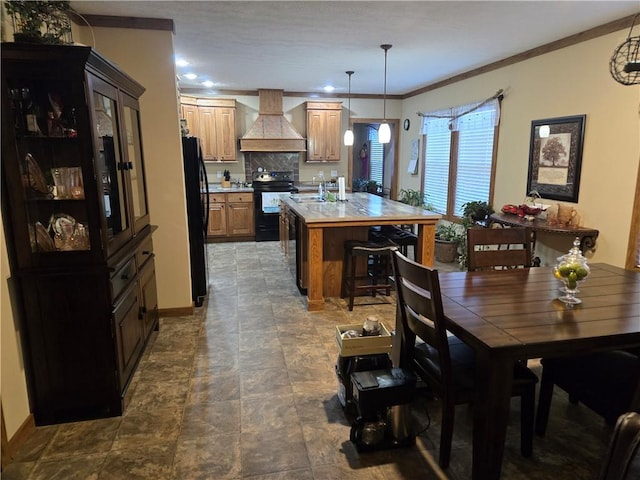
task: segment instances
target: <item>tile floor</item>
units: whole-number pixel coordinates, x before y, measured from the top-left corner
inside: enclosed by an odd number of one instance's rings
[[[418,436],[414,447],[358,454],[349,438],[350,427],[337,398],[335,324],[361,323],[368,314],[376,314],[391,326],[394,322],[393,298],[357,298],[356,303],[371,302],[375,305],[358,305],[349,313],[343,300],[329,299],[325,312],[306,312],[303,297],[298,293],[277,242],[210,244],[210,298],[193,316],[162,318],[159,333],[154,334],[130,387],[128,408],[122,417],[37,428],[11,465],[1,474],[5,480],[113,480],[117,479],[190,480],[204,479],[321,480],[470,479],[471,409],[462,405],[457,412],[451,465],[443,475],[436,466],[440,424],[438,402],[427,395],[418,396],[412,408],[416,431],[423,430],[430,415],[431,426]],[[518,401],[514,401],[502,477],[506,479],[596,479],[612,429],[584,407],[569,405],[565,396],[556,393],[547,437],[535,439],[533,457],[527,460],[519,455]]]

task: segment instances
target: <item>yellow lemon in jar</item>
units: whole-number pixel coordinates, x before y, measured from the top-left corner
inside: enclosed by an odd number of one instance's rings
[[[561,275],[560,271],[556,269],[555,271],[554,269],[554,274],[555,278],[556,278],[560,280],[562,280],[563,276]]]

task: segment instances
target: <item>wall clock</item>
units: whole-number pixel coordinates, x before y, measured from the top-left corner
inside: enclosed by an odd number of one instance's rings
[[[403,127],[405,131],[408,131],[410,127],[410,120],[408,118],[404,120],[404,122]]]

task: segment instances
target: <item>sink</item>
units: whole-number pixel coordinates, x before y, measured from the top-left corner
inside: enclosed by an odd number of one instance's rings
[[[321,198],[317,195],[291,195],[290,198],[297,203],[323,203],[326,201],[319,199]]]

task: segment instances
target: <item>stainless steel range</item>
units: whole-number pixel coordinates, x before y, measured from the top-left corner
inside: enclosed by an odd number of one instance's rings
[[[299,190],[294,186],[293,173],[290,171],[275,171],[267,172],[263,171],[255,174],[253,180],[255,215],[255,235],[256,241],[274,241],[279,239],[279,215],[280,209],[279,202],[279,198],[283,193],[292,192],[296,192]]]

